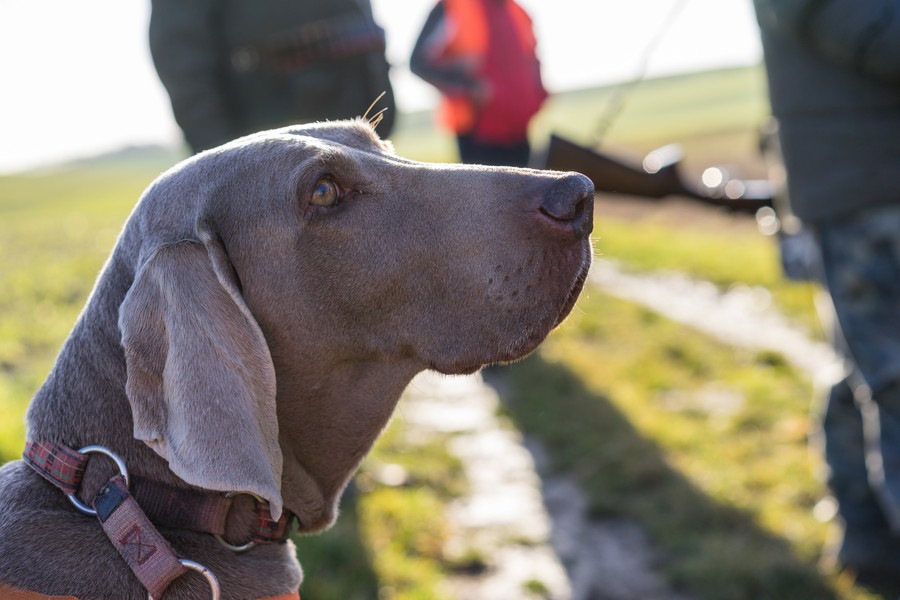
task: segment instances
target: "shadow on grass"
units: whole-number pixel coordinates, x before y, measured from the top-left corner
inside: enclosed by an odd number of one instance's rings
[[[762,530],[748,513],[713,500],[669,464],[662,448],[639,433],[609,399],[586,388],[578,376],[561,364],[548,363],[538,354],[498,372],[502,383],[500,392],[509,415],[525,434],[539,438],[548,450],[553,469],[574,475],[588,495],[591,518],[624,517],[635,520],[646,530],[661,556],[660,568],[672,586],[704,600],[793,600],[802,599],[833,600],[839,597],[811,564],[799,558],[785,540]]]
[[[300,589],[301,597],[317,600],[377,600],[379,596],[379,582],[370,562],[360,528],[356,490],[351,484],[341,501],[341,513],[334,527],[322,534],[300,537],[294,535],[293,540],[297,547],[297,554],[304,572],[304,580]]]

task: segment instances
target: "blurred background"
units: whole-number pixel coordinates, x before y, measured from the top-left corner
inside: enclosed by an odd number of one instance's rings
[[[153,67],[146,38],[151,3],[96,0],[75,4],[54,0],[38,4],[24,0],[6,0],[0,4],[0,58],[6,89],[0,123],[3,139],[0,160],[0,173],[132,146],[151,144],[176,146],[181,136],[171,115],[170,103]],[[625,2],[561,0],[551,3],[528,0],[521,3],[534,18],[545,80],[552,92],[591,87],[633,77],[642,51],[667,18],[674,4],[668,0]],[[668,31],[666,43],[653,57],[648,73],[659,75],[760,62],[759,40],[750,2],[743,0],[695,0],[689,3]],[[376,0],[372,3],[377,21],[385,28],[399,111],[414,112],[431,108],[438,97],[434,89],[411,74],[407,63],[416,38],[433,3],[424,0]]]
[[[833,514],[809,440],[815,433],[809,410],[817,375],[806,359],[821,348],[823,334],[814,314],[814,287],[784,279],[775,239],[762,234],[753,215],[723,210],[678,197],[655,199],[600,193],[597,198],[595,274],[573,315],[530,359],[469,379],[462,396],[497,398],[479,422],[434,428],[414,398],[404,398],[396,417],[345,497],[339,525],[323,536],[295,540],[307,577],[300,594],[309,599],[639,598],[717,600],[873,598],[847,581],[820,573],[817,565]],[[23,446],[25,406],[49,369],[136,199],[156,174],[188,155],[147,49],[149,2],[3,0],[0,4],[0,57],[5,89],[0,104],[0,438],[0,463],[17,458]],[[746,178],[767,177],[758,140],[769,113],[758,31],[750,0],[691,0],[679,11],[674,0],[520,0],[533,18],[549,100],[530,127],[531,144],[539,151],[554,133],[637,164],[650,150],[676,142],[683,150],[681,173],[692,182],[713,164]],[[455,161],[454,139],[433,123],[437,92],[408,71],[409,53],[433,3],[425,0],[372,0],[376,18],[386,31],[398,112],[393,140],[400,155],[424,161]],[[489,537],[490,519],[468,519],[481,472],[463,449],[472,431],[486,426],[514,444],[474,458],[494,478],[524,467],[526,488],[539,495],[533,519],[545,528],[502,519],[526,493],[478,497],[502,522]],[[449,398],[440,379],[415,382],[410,395]],[[503,461],[528,442],[523,466]],[[732,325],[759,334],[755,339],[729,332]]]

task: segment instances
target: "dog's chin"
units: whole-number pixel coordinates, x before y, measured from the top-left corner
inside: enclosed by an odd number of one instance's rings
[[[432,362],[428,367],[445,375],[466,375],[474,373],[489,364],[500,364],[513,362],[526,356],[535,350],[546,337],[552,328],[548,324],[534,329],[526,335],[519,337],[514,343],[502,349],[492,349],[484,348],[484,354],[479,355],[474,352],[467,356],[459,357],[451,361]]]
[[[505,364],[514,362],[523,358],[535,351],[553,329],[560,325],[572,311],[586,282],[590,266],[590,258],[583,263],[557,313],[550,312],[546,318],[528,334],[521,337],[509,347],[495,352],[491,355],[477,358],[471,357],[443,365],[432,364],[430,368],[446,375],[466,375],[474,373],[483,367],[490,364]]]
[[[566,298],[551,330],[559,326],[572,311],[583,289],[587,279],[591,263],[590,256],[584,261],[580,270],[576,277],[567,297]]]
[[[435,367],[433,369],[442,374],[447,375],[470,375],[480,370],[485,364],[479,364],[475,366],[471,366],[452,368],[447,369]]]

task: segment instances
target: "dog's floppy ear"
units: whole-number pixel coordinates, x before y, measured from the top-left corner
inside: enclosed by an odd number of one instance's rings
[[[210,490],[251,492],[269,501],[272,515],[277,519],[282,511],[281,485],[282,464],[275,404],[276,387],[273,362],[261,330],[243,300],[223,248],[217,241],[198,242],[184,241],[159,247],[140,269],[120,308],[119,321],[127,368],[126,391],[134,416],[134,435],[167,460],[172,471],[186,482]]]

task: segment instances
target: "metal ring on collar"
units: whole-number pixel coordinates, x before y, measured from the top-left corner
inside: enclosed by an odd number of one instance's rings
[[[119,456],[105,447],[97,445],[89,445],[78,450],[78,452],[83,454],[100,453],[112,459],[115,463],[120,473],[125,481],[126,486],[130,486],[128,471],[124,462]],[[96,516],[97,512],[89,506],[85,505],[74,493],[66,496],[76,509],[87,515]]]
[[[218,543],[227,549],[237,553],[245,552],[256,546],[256,542],[251,540],[241,545],[235,545],[228,543],[220,534],[214,534],[214,537]],[[251,492],[243,491],[232,491],[225,494],[225,498],[231,498],[238,495],[248,495],[254,498],[257,502],[261,503],[265,502],[261,497]]]
[[[205,566],[197,562],[185,559],[179,559],[179,562],[188,569],[198,572],[205,577],[211,589],[211,600],[220,600],[220,588],[219,583],[215,575]],[[148,593],[148,600],[154,600],[153,596]]]

